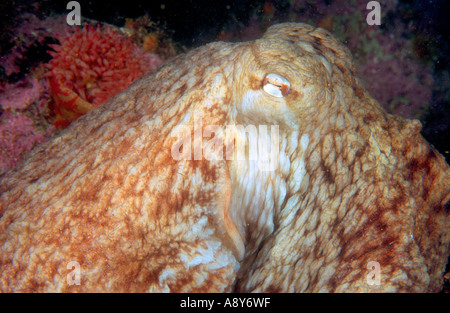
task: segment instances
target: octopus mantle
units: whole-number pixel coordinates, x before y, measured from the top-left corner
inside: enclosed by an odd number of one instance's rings
[[[450,171],[442,156],[421,137],[421,123],[387,114],[366,91],[356,76],[350,53],[325,30],[302,24],[287,23],[272,26],[261,39],[242,43],[215,42],[175,58],[156,73],[145,77],[111,100],[80,118],[57,136],[35,148],[16,168],[0,180],[0,290],[7,292],[50,291],[73,292],[123,291],[130,292],[254,291],[283,292],[402,291],[439,291],[449,250]],[[276,137],[279,151],[274,169],[264,170],[252,159],[225,158],[220,149],[231,144],[226,140],[210,149],[210,159],[190,157],[216,139],[223,139],[226,125],[276,126],[276,133],[258,131],[258,145]],[[234,143],[250,143],[253,132],[236,129]],[[189,130],[178,150],[176,131],[180,125]],[[175,159],[174,151],[186,157]]]

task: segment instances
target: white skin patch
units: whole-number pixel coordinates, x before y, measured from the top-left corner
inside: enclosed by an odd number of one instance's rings
[[[255,104],[259,102],[258,101],[261,96],[260,92],[256,91],[248,91],[244,94],[241,108],[242,106],[242,111],[245,113],[253,111],[254,109]]]
[[[333,73],[331,65],[325,57],[321,56],[319,56],[320,60],[331,76],[332,72]]]
[[[309,136],[305,134],[303,134],[300,140],[300,144],[301,152],[299,153],[299,157],[292,161],[291,170],[294,174],[292,175],[293,179],[289,181],[289,186],[291,190],[298,191],[300,188],[300,186],[306,173],[306,164],[304,159],[305,152],[309,144]]]
[[[304,152],[305,152],[309,144],[309,136],[305,134],[303,135],[302,136],[300,140],[300,145],[303,151]]]

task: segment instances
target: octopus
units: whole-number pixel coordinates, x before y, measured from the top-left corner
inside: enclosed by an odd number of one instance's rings
[[[420,135],[421,123],[389,114],[368,94],[357,75],[349,50],[323,29],[295,22],[271,26],[260,40],[238,43],[214,42],[176,57],[123,92],[77,120],[59,134],[37,147],[13,170],[2,176],[0,187],[0,290],[4,292],[427,292],[437,292],[442,288],[443,276],[449,253],[450,169],[443,157]],[[270,151],[270,156],[255,151]]]

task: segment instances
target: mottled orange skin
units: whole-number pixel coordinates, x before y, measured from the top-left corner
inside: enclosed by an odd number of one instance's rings
[[[338,292],[349,291],[439,291],[449,250],[450,170],[443,157],[420,136],[420,123],[387,114],[365,90],[356,76],[349,52],[326,31],[303,24],[276,24],[259,40],[243,43],[213,43],[177,57],[155,73],[135,83],[127,90],[77,120],[59,135],[34,149],[27,159],[0,180],[0,289],[5,292],[34,291],[90,292],[99,291],[131,292],[140,291],[216,291]],[[280,136],[280,164],[274,171],[260,172],[249,160],[239,163],[234,160],[175,160],[171,154],[174,126],[193,125],[194,112],[203,113],[203,125],[278,125]],[[290,82],[290,89],[284,97],[276,98],[261,90],[267,73],[279,74]],[[366,277],[370,260],[380,263],[381,281],[380,285],[368,285]],[[73,269],[66,264],[77,261],[81,267],[80,285],[68,285],[67,276]]]

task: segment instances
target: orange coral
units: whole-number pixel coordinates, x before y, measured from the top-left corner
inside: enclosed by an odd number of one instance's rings
[[[143,47],[143,49],[149,52],[153,52],[157,49],[159,44],[159,40],[157,36],[153,33],[148,35],[144,38]]]
[[[273,5],[271,0],[267,1],[266,1],[263,6],[263,13],[265,16],[272,15],[275,13],[275,9],[274,5]]]
[[[334,20],[334,16],[331,14],[327,14],[319,21],[318,26],[319,27],[326,29],[330,31],[334,30],[333,29]]]
[[[55,52],[50,52],[53,58],[47,66],[50,70],[48,75],[51,85],[52,94],[55,104],[56,121],[54,126],[63,126],[68,124],[73,120],[86,113],[90,108],[98,106],[116,94],[124,90],[135,80],[141,77],[145,72],[154,70],[163,61],[157,56],[146,52],[132,42],[125,36],[107,25],[95,28],[89,25],[77,30],[74,34],[61,39],[61,45],[51,45]]]

